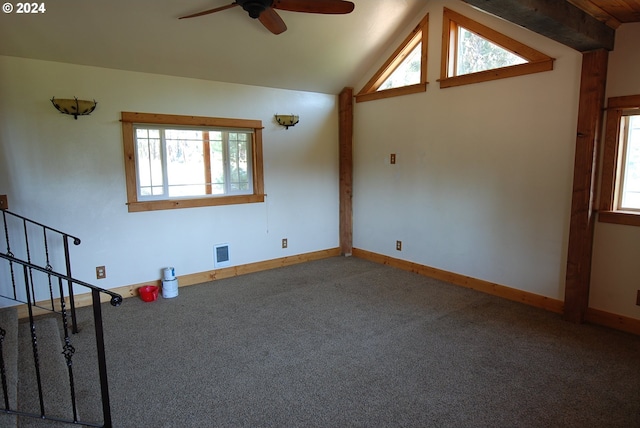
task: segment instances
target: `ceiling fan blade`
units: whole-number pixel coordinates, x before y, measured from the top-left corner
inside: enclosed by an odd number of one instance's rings
[[[354,5],[351,1],[337,0],[274,0],[272,7],[276,9],[298,12],[328,14],[348,14],[354,10]]]
[[[273,8],[269,7],[263,11],[260,15],[258,19],[268,30],[274,34],[280,34],[287,30],[287,26],[282,19]]]
[[[179,19],[183,19],[196,17],[205,15],[210,14],[224,10],[237,6],[238,4],[234,2],[228,5],[208,10],[193,14],[185,16],[179,17]]]

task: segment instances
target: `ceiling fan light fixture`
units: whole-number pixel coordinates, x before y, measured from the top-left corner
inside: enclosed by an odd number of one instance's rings
[[[246,0],[244,1],[236,1],[236,3],[240,5],[249,15],[251,18],[255,19],[259,18],[262,13],[269,7],[271,6],[272,1],[268,0]]]
[[[218,12],[239,6],[253,19],[258,19],[263,26],[269,31],[274,34],[280,34],[287,30],[286,24],[278,14],[275,9],[297,12],[324,14],[346,14],[352,12],[354,8],[354,3],[344,0],[236,0],[227,5],[211,9],[180,17],[179,19],[192,18],[210,14]]]

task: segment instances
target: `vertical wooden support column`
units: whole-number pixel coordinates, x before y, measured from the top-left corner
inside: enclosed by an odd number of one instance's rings
[[[353,245],[352,241],[353,235],[352,203],[353,181],[353,154],[352,147],[353,125],[353,88],[344,88],[339,95],[339,202],[340,206],[339,223],[340,245],[341,254],[345,256],[351,256]]]
[[[594,202],[596,187],[598,151],[598,142],[601,129],[603,110],[605,99],[606,77],[608,61],[608,53],[605,49],[583,53],[577,131],[571,213],[565,291],[564,318],[569,321],[580,323],[584,321],[589,301],[589,294],[591,267],[594,221],[595,217]]]

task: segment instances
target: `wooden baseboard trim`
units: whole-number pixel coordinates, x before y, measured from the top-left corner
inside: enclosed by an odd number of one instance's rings
[[[379,263],[409,271],[443,281],[511,300],[516,301],[557,313],[563,313],[563,303],[562,301],[516,289],[494,283],[447,271],[375,253],[355,248],[353,250],[353,256],[362,258]]]
[[[180,286],[189,285],[194,285],[206,282],[267,270],[278,268],[340,255],[340,248],[334,248],[325,250],[269,260],[243,265],[187,275],[179,277],[179,282]]]
[[[439,269],[359,249],[353,247],[353,256],[420,274],[450,283],[529,305],[556,313],[562,314],[564,307],[563,301],[558,300],[478,279]],[[640,320],[627,317],[591,308],[587,309],[586,322],[634,334],[640,336]]]
[[[586,322],[611,328],[640,336],[640,320],[620,315],[615,314],[592,308],[588,308],[585,317]]]
[[[341,255],[339,247],[329,249],[263,261],[242,265],[185,275],[177,276],[179,288],[256,272],[332,257]],[[120,294],[123,298],[138,297],[138,288],[145,285],[154,285],[161,286],[161,279],[157,279],[139,283],[110,289],[110,291]],[[77,308],[92,305],[92,299],[91,293],[84,293],[75,295],[75,304]],[[17,306],[18,317],[21,319],[28,318],[28,306],[24,304]],[[34,308],[34,315],[41,315],[51,312],[38,308]],[[101,294],[101,302],[109,302],[110,296]],[[42,302],[41,306],[50,306],[49,302]],[[65,298],[67,310],[69,309],[69,300]]]

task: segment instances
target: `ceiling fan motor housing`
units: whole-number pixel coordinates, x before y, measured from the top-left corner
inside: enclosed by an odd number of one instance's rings
[[[269,7],[271,7],[273,0],[237,0],[236,3],[242,7],[246,11],[247,11],[250,17],[255,19],[259,18],[260,14]]]
[[[283,33],[288,28],[275,9],[296,12],[300,12],[322,14],[346,14],[352,12],[354,8],[354,4],[346,0],[236,0],[229,4],[223,6],[180,17],[179,19],[192,18],[210,14],[241,6],[248,14],[252,19],[258,19],[265,28],[272,33],[277,35]]]

